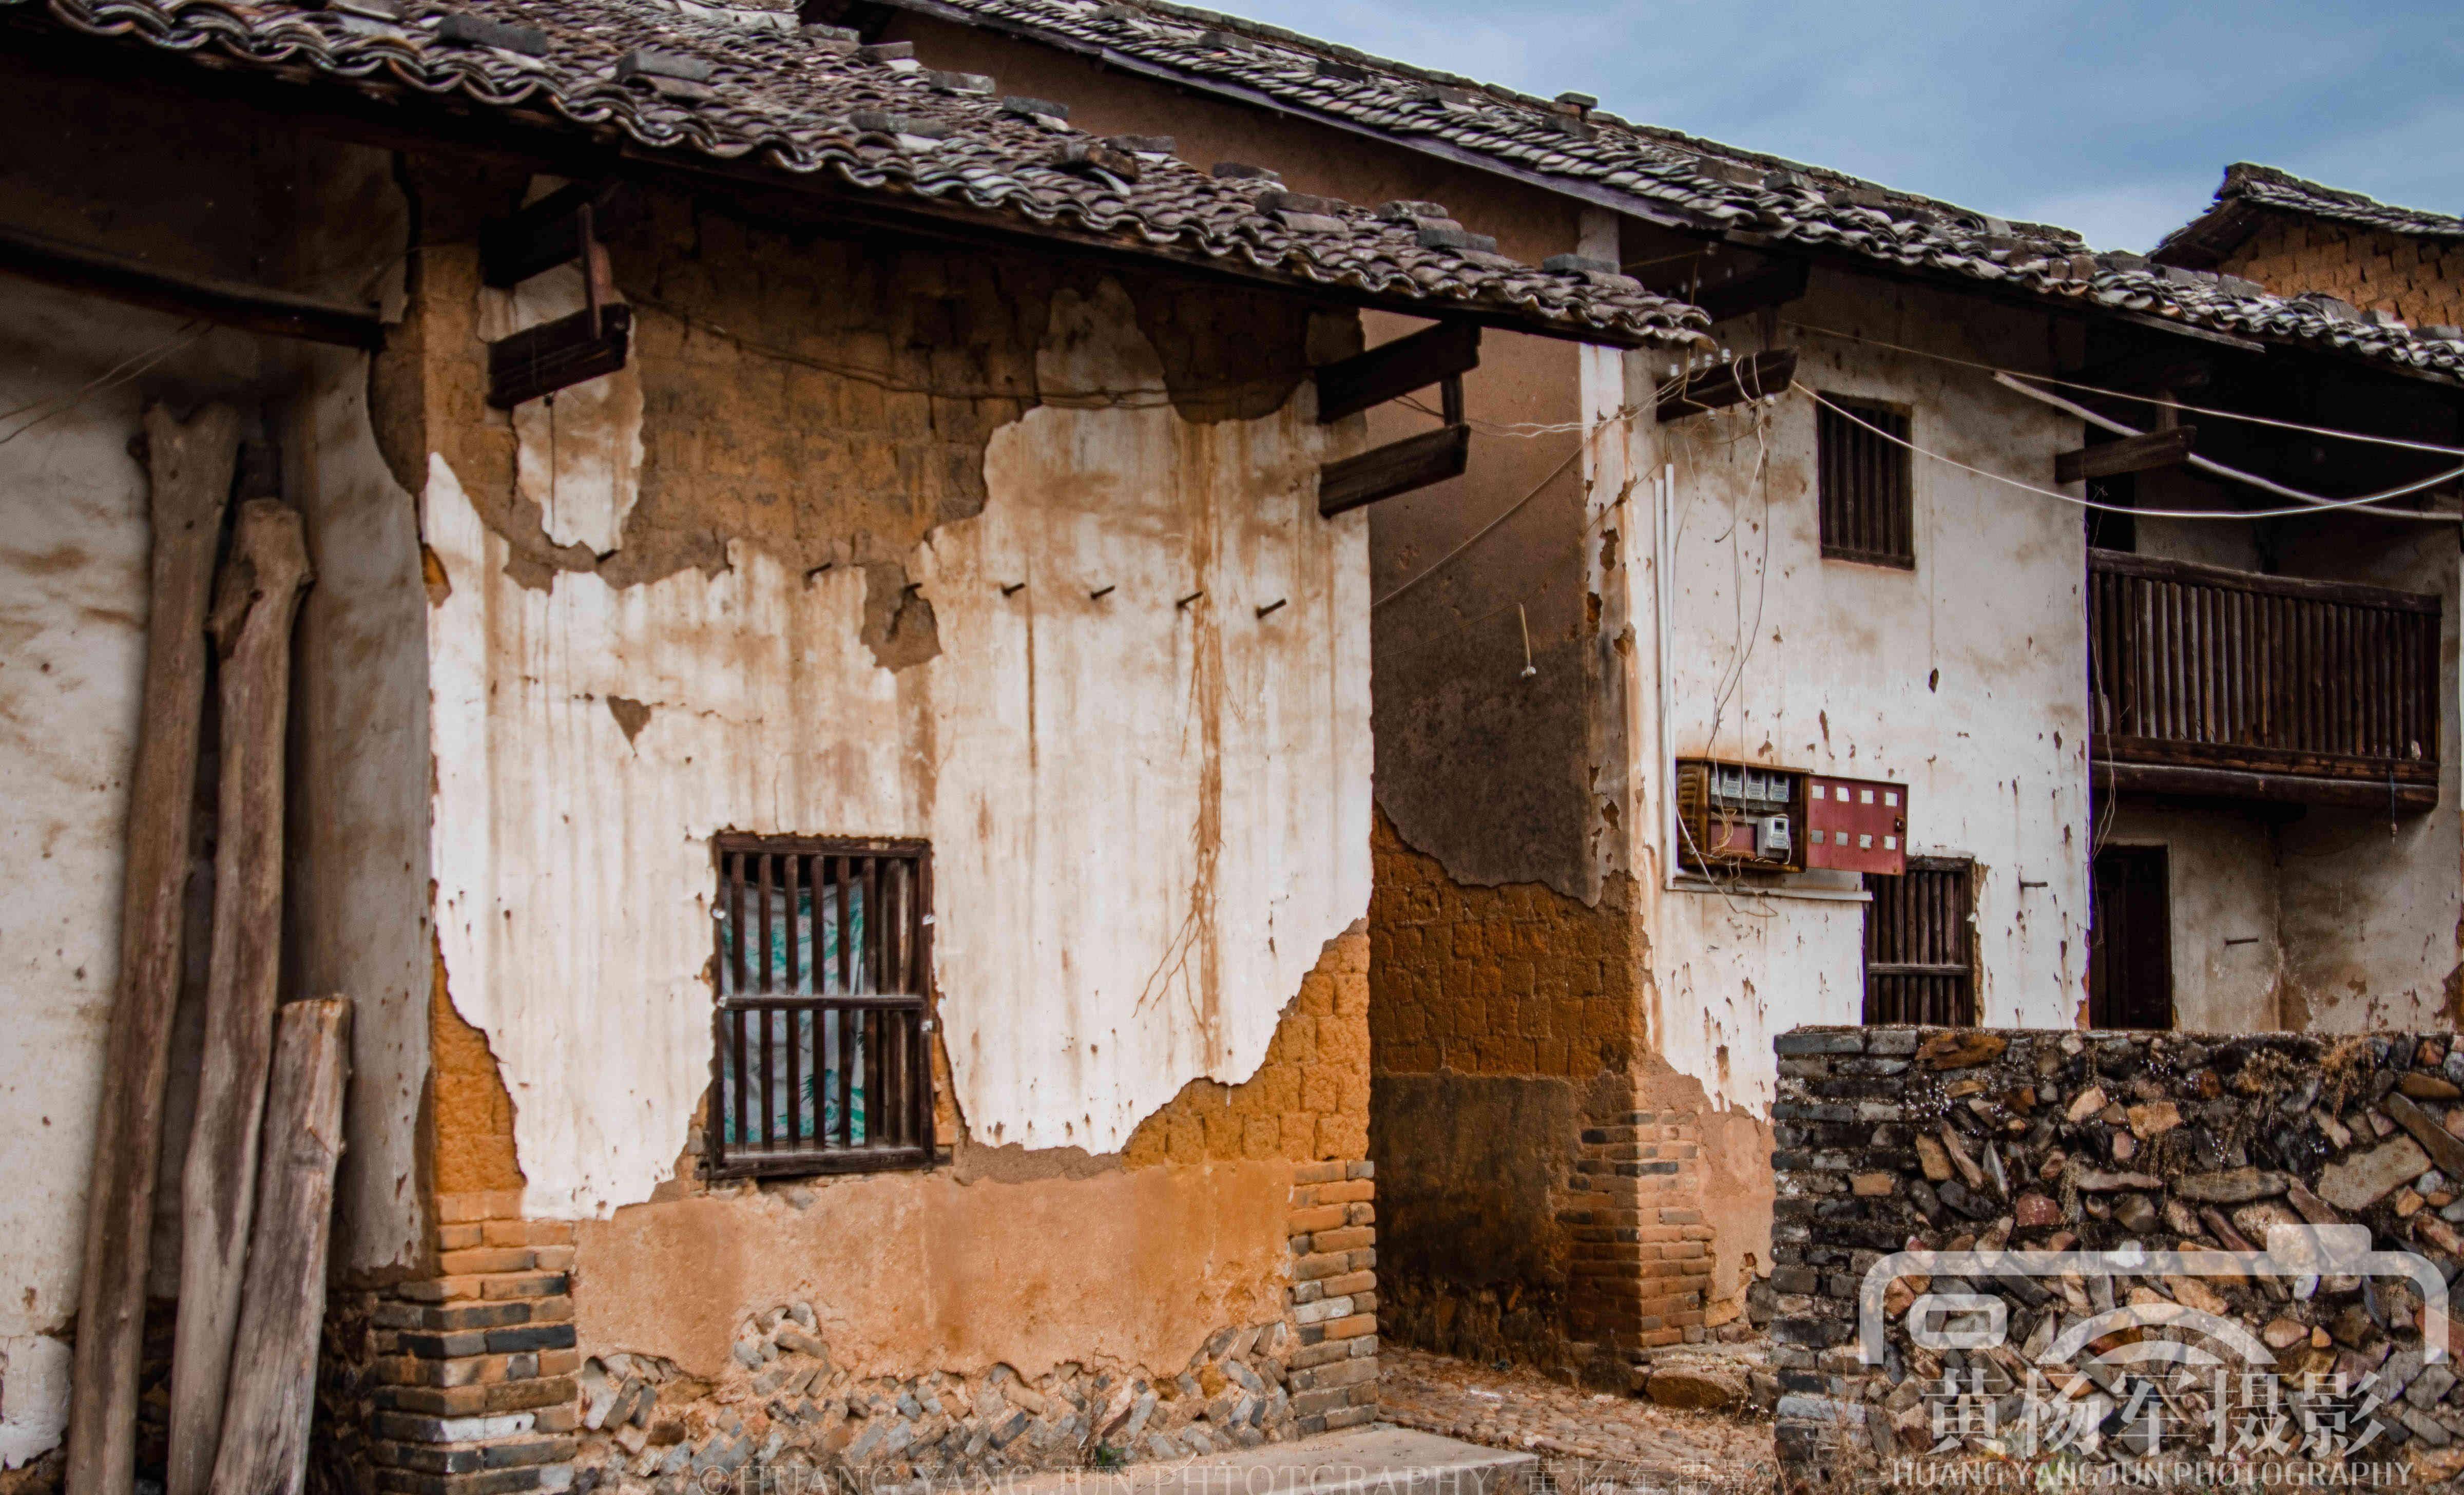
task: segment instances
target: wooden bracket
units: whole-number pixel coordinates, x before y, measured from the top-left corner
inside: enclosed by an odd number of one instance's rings
[[[494,289],[506,289],[584,254],[584,246],[601,234],[623,226],[637,206],[634,197],[616,187],[576,183],[505,217],[483,223],[478,234],[483,282]]]
[[[1667,287],[1661,293],[1691,301],[1703,309],[1715,324],[1753,312],[1800,299],[1806,295],[1810,280],[1810,261],[1792,258],[1777,260],[1756,268],[1736,272],[1722,279],[1706,279]]]
[[[583,312],[526,329],[488,345],[490,379],[488,405],[507,408],[625,367],[629,344],[630,308],[615,300],[611,263],[595,231],[596,206],[586,198],[572,207],[563,220],[571,230],[567,243],[582,264],[586,304]],[[502,268],[517,268],[526,259]]]
[[[1481,327],[1468,322],[1445,322],[1319,368],[1314,372],[1319,394],[1318,421],[1326,425],[1436,383],[1453,382],[1459,399],[1461,375],[1477,367]],[[1448,425],[1461,425],[1460,413],[1448,417]]]
[[[1466,469],[1470,429],[1467,425],[1456,423],[1323,466],[1320,474],[1320,513],[1328,517],[1462,474]]]
[[[1795,349],[1780,347],[1686,374],[1676,388],[1661,396],[1656,408],[1657,419],[1663,423],[1720,407],[1786,391],[1793,384],[1798,356]]]
[[[2189,456],[2197,428],[2184,424],[2057,454],[2056,460],[2056,481],[2065,483],[2180,465]]]

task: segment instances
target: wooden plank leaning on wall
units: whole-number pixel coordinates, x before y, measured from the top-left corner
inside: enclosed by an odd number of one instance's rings
[[[189,840],[205,670],[205,622],[220,529],[235,469],[241,417],[228,406],[210,405],[185,425],[160,405],[144,412],[153,536],[147,653],[129,802],[121,961],[109,1029],[88,1208],[78,1322],[73,1363],[67,1488],[76,1492],[125,1492],[133,1486],[138,1380],[153,1206],[172,1021],[178,993]]]

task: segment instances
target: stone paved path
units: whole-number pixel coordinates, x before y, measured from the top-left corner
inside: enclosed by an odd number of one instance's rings
[[[1561,1385],[1528,1372],[1499,1372],[1409,1349],[1390,1346],[1381,1349],[1380,1416],[1396,1423],[1483,1444],[1541,1454],[1569,1493],[1606,1490],[1749,1490],[1770,1488],[1773,1456],[1771,1423],[1761,1417],[1667,1408],[1639,1397],[1603,1395]],[[1598,1468],[1585,1471],[1575,1462],[1598,1462]]]

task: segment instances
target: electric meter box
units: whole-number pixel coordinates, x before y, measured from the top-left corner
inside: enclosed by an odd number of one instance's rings
[[[1907,794],[1904,784],[1813,776],[1808,780],[1805,824],[1804,864],[1810,868],[1897,875],[1905,873]]]
[[[1676,792],[1680,827],[1677,850],[1682,865],[1703,871],[1801,871],[1802,824],[1806,776],[1787,770],[1705,759],[1679,759],[1676,765]]]
[[[1698,758],[1677,760],[1675,778],[1679,828],[1677,853],[1681,865],[1698,871],[1792,871],[1821,869],[1900,875],[1905,870],[1908,797],[1904,784],[1845,779],[1783,769]]]

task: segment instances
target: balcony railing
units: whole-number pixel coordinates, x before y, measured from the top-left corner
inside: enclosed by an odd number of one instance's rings
[[[2088,567],[2090,666],[2098,788],[2361,805],[2417,814],[2435,803],[2440,733],[2441,600],[2431,595],[2239,572],[2218,567],[2092,548]]]

